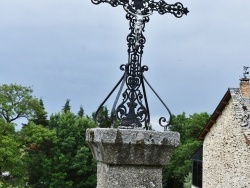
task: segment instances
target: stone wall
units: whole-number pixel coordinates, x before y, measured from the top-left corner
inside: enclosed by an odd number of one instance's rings
[[[242,131],[241,127],[238,122],[235,115],[235,107],[232,100],[231,98],[220,116],[207,134],[204,141],[203,148],[203,188],[250,188],[250,147],[246,144],[246,140]]]

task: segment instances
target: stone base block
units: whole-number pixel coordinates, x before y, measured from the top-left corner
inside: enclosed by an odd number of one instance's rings
[[[168,131],[163,132],[139,130],[119,129],[103,129],[98,128],[94,129],[87,129],[86,135],[86,139],[92,151],[94,157],[97,161],[98,166],[97,173],[97,188],[162,188],[162,167],[167,164],[174,149],[178,146],[180,138],[179,133]]]

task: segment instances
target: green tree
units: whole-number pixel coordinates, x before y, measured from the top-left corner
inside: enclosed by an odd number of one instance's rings
[[[35,112],[41,111],[43,110],[40,105],[38,99],[32,96],[32,94],[33,90],[29,87],[25,87],[20,85],[12,84],[8,85],[4,84],[4,85],[0,86],[0,116],[8,123],[15,121],[17,119],[21,118],[25,118],[29,119],[33,116]]]
[[[164,170],[164,177],[168,188],[171,187],[175,188],[178,187],[183,187],[183,183],[186,175],[191,172],[192,167],[191,160],[191,155],[200,147],[202,143],[199,141],[191,141],[186,143],[179,146],[174,152],[170,161]]]
[[[67,111],[66,113],[56,114],[50,117],[50,125],[54,130],[55,128],[58,140],[56,145],[53,150],[53,159],[52,168],[53,166],[51,177],[50,187],[72,187],[76,188],[85,187],[96,187],[96,165],[94,161],[91,153],[89,149],[85,140],[85,134],[86,128],[91,128],[95,127],[95,123],[91,119],[74,115],[72,112]]]
[[[21,144],[16,137],[16,133],[14,128],[14,124],[5,122],[1,117],[0,120],[0,181],[1,187],[22,186],[24,186],[23,185],[25,181],[25,170],[23,162],[23,156],[24,152],[21,148]]]
[[[50,174],[52,162],[52,157],[53,153],[52,151],[54,147],[57,142],[56,132],[55,130],[51,130],[41,125],[37,125],[30,121],[26,126],[24,126],[20,132],[20,138],[22,142],[25,147],[25,159],[24,161],[26,165],[26,170],[28,178],[27,182],[29,186],[36,187],[48,187],[50,180]]]
[[[190,140],[196,140],[199,134],[207,122],[209,118],[209,116],[206,112],[198,113],[193,113],[195,114],[188,116],[190,117],[186,117],[186,115],[183,111],[183,113],[173,117],[172,125],[170,126],[170,130],[173,131],[179,132],[181,136],[181,144],[185,143]]]
[[[191,156],[202,144],[202,142],[198,141],[197,138],[199,134],[208,120],[210,116],[204,112],[202,113],[195,113],[187,118],[185,113],[180,114],[176,116],[173,116],[173,122],[170,128],[171,131],[175,131],[180,133],[181,139],[180,145],[178,147],[174,152],[170,161],[168,165],[164,168],[163,179],[164,185],[170,188],[183,187],[183,183],[185,178],[191,171]]]
[[[80,188],[85,187],[92,188],[96,187],[96,164],[85,140],[85,133],[87,128],[92,128],[96,126],[95,122],[91,119],[83,115],[83,116],[76,115],[69,111],[64,112],[51,115],[48,127],[45,127],[41,125],[37,125],[31,121],[21,129],[20,134],[20,138],[25,146],[26,157],[25,158],[25,162],[27,170],[28,181],[28,185],[32,187],[54,188],[55,187],[69,187]]]
[[[42,98],[41,100],[40,98],[39,103],[41,107],[41,110],[37,111],[35,111],[34,117],[30,120],[32,121],[37,125],[41,125],[45,127],[48,127],[49,123],[48,119],[47,118],[47,112],[45,111],[44,104]]]
[[[0,187],[10,188],[13,187],[24,187],[27,182],[29,187],[42,188],[67,187],[78,188],[87,187],[89,188],[96,187],[96,164],[85,140],[85,133],[87,128],[92,128],[96,126],[95,122],[86,116],[81,105],[78,115],[73,114],[70,110],[69,100],[67,100],[62,110],[62,112],[51,116],[48,121],[47,116],[42,100],[38,101],[32,94],[32,88],[12,84],[10,85],[4,85],[0,86]],[[29,120],[27,124],[23,126],[21,131],[15,133],[14,125],[14,121],[19,118],[26,118]],[[9,172],[4,177],[3,172]]]
[[[44,112],[44,108],[39,103],[38,99],[31,95],[33,91],[30,87],[25,87],[20,85],[14,84],[8,85],[4,84],[0,86],[0,176],[3,186],[8,187],[14,186],[23,187],[26,180],[25,161],[26,153],[23,147],[23,143],[19,138],[18,132],[15,132],[14,125],[14,121],[20,118],[32,119],[36,114],[40,114]],[[5,176],[1,176],[3,172],[7,172]]]
[[[170,126],[170,130],[172,131],[179,132],[180,134],[180,142],[183,143],[187,140],[187,136],[188,137],[186,133],[187,129],[186,127],[187,127],[190,121],[190,120],[187,116],[186,118],[186,114],[183,112],[182,114],[176,115],[178,116],[173,115],[172,120],[172,125]]]
[[[65,105],[63,107],[62,111],[65,113],[71,110],[70,101],[70,99],[67,99]]]
[[[78,115],[79,117],[83,117],[84,115],[84,110],[82,106],[80,106],[80,111],[79,109]]]
[[[92,116],[97,122],[98,123],[100,127],[105,128],[107,128],[111,126],[111,118],[110,118],[108,110],[106,106],[103,106],[103,108],[102,106],[98,112],[98,114],[93,113]]]

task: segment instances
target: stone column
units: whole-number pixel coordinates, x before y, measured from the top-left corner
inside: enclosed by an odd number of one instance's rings
[[[86,133],[86,139],[90,147],[94,157],[97,161],[97,188],[162,188],[162,167],[167,164],[175,147],[178,146],[180,138],[179,133],[168,131],[163,132],[139,130],[135,129],[118,129],[97,128],[93,129],[88,129]]]

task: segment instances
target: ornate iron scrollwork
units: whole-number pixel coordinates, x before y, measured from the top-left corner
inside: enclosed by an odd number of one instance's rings
[[[138,128],[150,129],[150,117],[144,81],[145,81],[160,100],[167,110],[169,114],[168,120],[164,117],[159,118],[159,124],[164,127],[168,126],[171,121],[171,112],[158,95],[149,84],[145,78],[143,73],[148,70],[148,66],[142,66],[141,62],[143,51],[144,44],[146,43],[146,39],[143,34],[145,27],[145,23],[149,22],[149,16],[153,14],[154,11],[156,11],[160,14],[164,14],[168,13],[172,14],[176,17],[179,18],[188,13],[187,7],[185,9],[181,3],[169,4],[162,0],[158,2],[154,2],[153,0],[91,0],[93,4],[108,3],[114,7],[121,5],[127,13],[126,15],[126,19],[129,20],[129,26],[130,32],[127,37],[128,53],[128,61],[126,65],[121,65],[121,70],[123,70],[124,74],[115,87],[101,105],[97,111],[98,112],[101,107],[118,86],[121,82],[122,85],[118,94],[111,113],[112,118],[117,118],[120,122],[119,128],[127,129]],[[122,95],[123,98],[121,103],[116,107],[119,96],[121,93],[124,83],[126,84],[126,88]]]

